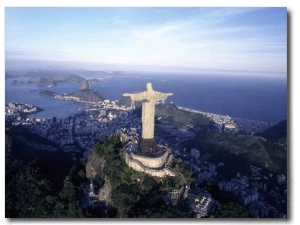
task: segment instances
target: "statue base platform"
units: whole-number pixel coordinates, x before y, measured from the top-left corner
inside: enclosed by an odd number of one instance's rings
[[[152,139],[145,139],[141,138],[139,142],[139,144],[138,151],[142,153],[145,153],[151,155],[155,153],[156,152],[157,144],[154,138]]]

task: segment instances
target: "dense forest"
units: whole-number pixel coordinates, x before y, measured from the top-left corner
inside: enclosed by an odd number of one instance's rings
[[[13,218],[55,218],[94,217],[98,218],[109,217],[126,217],[161,218],[194,217],[193,213],[177,208],[165,204],[161,196],[174,188],[179,188],[180,184],[177,178],[172,178],[158,179],[142,173],[133,170],[126,166],[122,157],[122,145],[117,134],[112,136],[103,138],[97,143],[90,158],[84,162],[74,164],[67,173],[66,168],[71,166],[72,162],[67,166],[68,158],[68,154],[55,152],[40,156],[28,163],[23,162],[16,170],[6,182],[6,217]],[[91,207],[84,206],[84,188],[90,183],[90,179],[86,176],[86,169],[88,169],[89,161],[93,159],[96,154],[99,161],[94,161],[93,165],[105,162],[105,166],[103,171],[99,170],[92,180],[97,188],[97,192],[103,186],[105,182],[109,182],[111,187],[111,204],[98,204]],[[8,151],[6,153],[7,159],[6,163],[17,162]],[[179,163],[175,168],[183,172],[188,173]],[[8,143],[11,137],[7,135]],[[104,173],[107,179],[102,178]]]

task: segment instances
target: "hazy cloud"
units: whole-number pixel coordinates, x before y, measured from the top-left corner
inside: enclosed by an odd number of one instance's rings
[[[44,9],[38,10],[22,8],[7,10],[5,31],[6,41],[6,58],[28,58],[71,61],[94,62],[109,64],[154,66],[193,68],[205,68],[231,70],[258,70],[286,72],[286,45],[287,39],[286,30],[286,9],[254,8],[122,8],[72,8]],[[27,19],[26,15],[30,15]]]

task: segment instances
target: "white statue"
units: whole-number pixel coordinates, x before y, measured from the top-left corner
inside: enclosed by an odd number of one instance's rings
[[[164,93],[156,91],[153,90],[152,85],[151,83],[147,83],[147,91],[140,92],[133,94],[124,93],[123,96],[128,96],[130,97],[132,101],[141,101],[142,103],[142,138],[145,139],[153,139],[154,137],[154,130],[155,106],[156,102],[166,100],[167,97],[173,95],[173,93]]]

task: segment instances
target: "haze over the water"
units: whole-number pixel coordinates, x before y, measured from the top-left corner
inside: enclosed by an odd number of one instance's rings
[[[43,68],[57,68],[103,70],[107,69],[126,70],[164,71],[217,73],[222,72],[232,73],[267,74],[286,76],[287,70],[287,8],[216,8],[188,7],[178,8],[172,7],[166,8],[152,7],[141,8],[135,7],[124,8],[120,7],[112,8],[97,7],[85,8],[32,8],[24,7],[17,8],[5,7],[5,49],[6,69]]]

